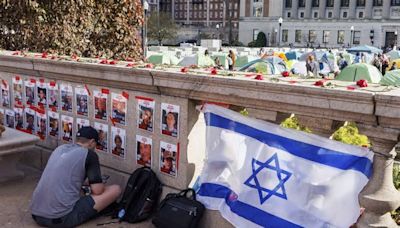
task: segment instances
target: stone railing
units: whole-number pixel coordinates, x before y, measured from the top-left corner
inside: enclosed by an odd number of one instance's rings
[[[246,107],[251,116],[272,122],[279,123],[292,113],[296,114],[302,124],[310,128],[314,133],[324,136],[329,136],[345,121],[353,121],[357,123],[361,133],[368,136],[372,144],[372,149],[375,153],[374,160],[374,173],[369,183],[359,196],[360,204],[366,208],[358,224],[361,227],[398,227],[390,217],[390,212],[400,206],[400,195],[393,185],[392,171],[394,158],[396,154],[394,148],[398,141],[400,130],[400,88],[385,92],[378,92],[380,87],[374,85],[366,89],[347,90],[345,86],[333,88],[322,88],[313,85],[313,81],[304,80],[294,83],[289,80],[259,81],[251,79],[183,73],[173,70],[135,69],[122,66],[110,66],[72,62],[55,61],[2,55],[0,59],[0,77],[12,86],[12,78],[18,75],[24,79],[36,78],[38,80],[55,81],[59,84],[66,83],[76,87],[86,88],[90,93],[107,87],[111,92],[119,93],[126,92],[129,96],[126,119],[127,125],[114,124],[126,132],[126,152],[125,159],[106,153],[99,153],[103,169],[118,176],[122,173],[121,182],[126,181],[127,174],[140,166],[136,164],[136,135],[142,135],[152,139],[153,157],[151,166],[160,174],[160,141],[180,146],[177,177],[159,174],[160,178],[171,189],[182,189],[188,185],[193,175],[193,167],[187,160],[188,136],[199,115],[194,107],[202,101],[209,101],[230,104],[234,107]],[[179,137],[174,137],[161,134],[161,102],[180,106],[179,121]],[[152,98],[155,102],[153,132],[144,131],[135,127],[138,120],[136,96]],[[39,144],[49,148],[57,146],[63,140],[48,137]],[[91,124],[97,122],[112,125],[111,121],[95,120],[93,108],[89,108],[88,119]],[[76,114],[75,101],[71,112],[60,111],[61,114],[71,116],[74,120],[82,117]],[[93,93],[89,100],[89,106],[93,106]],[[210,220],[210,224],[222,224]],[[107,112],[111,113],[111,107]]]

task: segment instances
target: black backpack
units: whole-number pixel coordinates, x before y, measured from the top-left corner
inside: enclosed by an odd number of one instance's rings
[[[189,188],[178,193],[172,193],[168,194],[165,198],[160,204],[159,208],[152,221],[153,224],[158,228],[197,228],[202,217],[205,210],[204,205],[200,202],[196,200],[196,194],[194,190]],[[191,193],[189,197],[187,193]]]
[[[130,223],[134,223],[139,222],[145,220],[151,216],[154,210],[158,206],[158,201],[162,191],[162,184],[159,180],[154,172],[148,167],[141,167],[143,168],[136,169],[131,175],[128,181],[122,198],[118,204],[117,210],[115,212],[113,217],[119,218],[119,221],[125,221]]]

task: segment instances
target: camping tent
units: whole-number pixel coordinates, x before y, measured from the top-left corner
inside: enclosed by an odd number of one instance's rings
[[[290,51],[285,54],[287,59],[290,60],[298,60],[301,56],[303,54],[297,51]]]
[[[306,63],[305,61],[297,61],[299,62],[295,62],[292,67],[291,71],[295,73],[296,74],[305,75],[307,74]]]
[[[214,66],[215,64],[213,60],[208,56],[203,55],[205,54],[194,54],[196,55],[192,55],[184,57],[179,63],[180,66],[185,66],[196,65],[200,67],[207,66]]]
[[[391,58],[389,59],[393,60],[400,59],[400,51],[395,50],[392,50],[386,54]]]
[[[382,77],[381,73],[376,67],[369,64],[363,63],[360,63],[356,64],[350,65],[343,69],[339,75],[337,76],[336,80],[349,81],[357,81],[361,79],[363,79],[371,83],[379,83]]]
[[[381,85],[387,85],[400,86],[400,70],[395,70],[391,71],[388,71],[384,76],[380,82]]]
[[[347,52],[352,53],[364,52],[369,53],[373,53],[377,54],[382,53],[382,50],[372,46],[366,45],[361,45],[359,46],[358,46],[347,49]]]
[[[242,67],[248,63],[254,60],[259,59],[257,58],[259,57],[250,55],[246,55],[244,56],[238,56],[236,62],[235,67]]]
[[[164,54],[154,54],[149,56],[147,61],[150,63],[155,64],[161,64],[176,65],[178,64],[180,60],[175,56],[171,54],[166,53]]]
[[[315,60],[320,61],[323,57],[326,52],[324,51],[311,51],[313,52],[309,52],[304,54],[300,56],[299,61],[306,61],[309,55],[313,55],[315,59]]]

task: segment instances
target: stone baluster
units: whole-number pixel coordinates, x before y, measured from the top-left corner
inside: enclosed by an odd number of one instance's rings
[[[366,209],[357,224],[357,227],[398,227],[397,225],[391,217],[390,212],[396,209],[400,206],[400,192],[396,190],[393,184],[393,165],[396,154],[394,147],[396,142],[386,140],[370,138],[373,145],[372,150],[375,152],[373,166],[373,174],[369,182],[360,194],[359,197],[360,205]]]

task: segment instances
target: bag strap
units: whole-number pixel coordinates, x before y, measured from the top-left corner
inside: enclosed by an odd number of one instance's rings
[[[194,200],[196,200],[196,193],[194,189],[190,188],[183,190],[177,194],[180,196]],[[190,196],[192,197],[188,197],[188,193],[190,192],[191,194]]]

